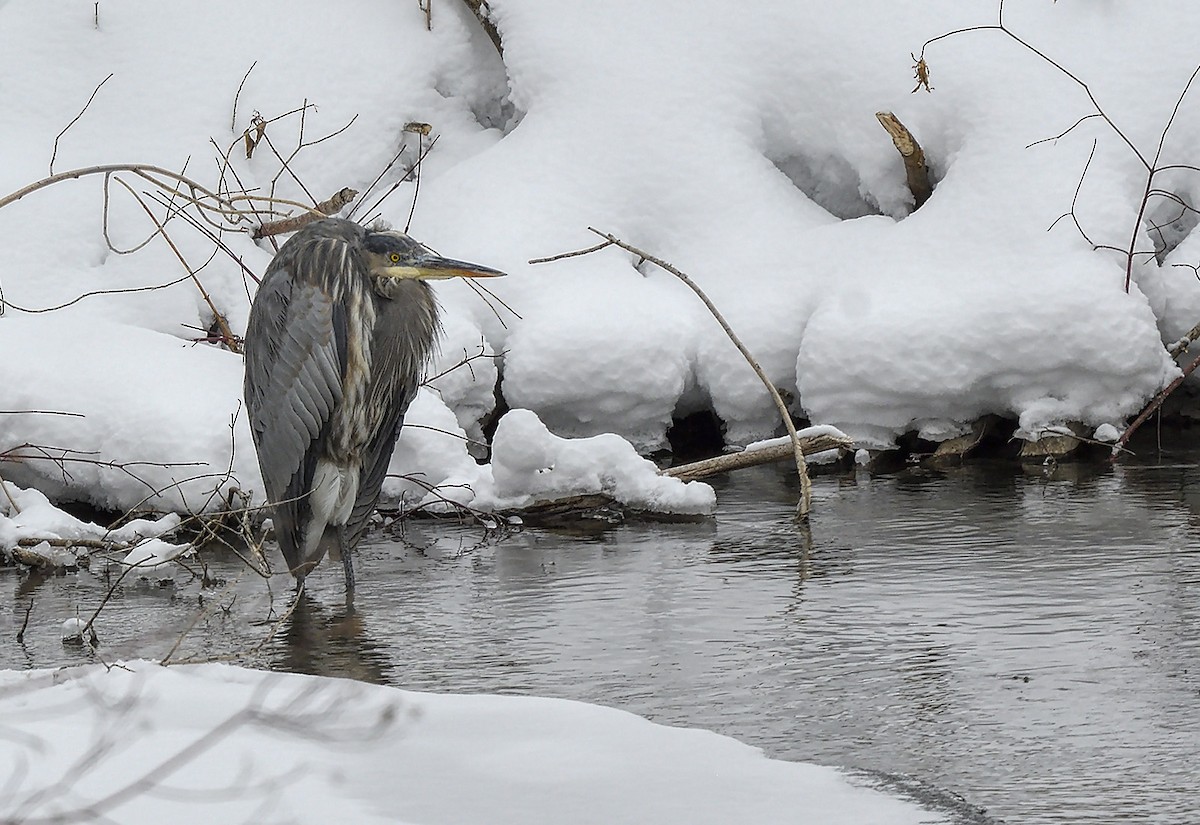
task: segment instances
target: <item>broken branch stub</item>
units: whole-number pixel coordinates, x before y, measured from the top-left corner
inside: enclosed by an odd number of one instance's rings
[[[318,204],[310,210],[287,218],[263,223],[254,231],[253,236],[255,240],[267,237],[296,231],[310,223],[333,215],[340,211],[357,197],[358,191],[347,187],[334,194],[331,198]]]
[[[932,189],[924,152],[917,140],[903,123],[891,112],[876,112],[876,118],[888,133],[903,160],[908,187],[914,198],[914,210],[921,207],[931,196]]]

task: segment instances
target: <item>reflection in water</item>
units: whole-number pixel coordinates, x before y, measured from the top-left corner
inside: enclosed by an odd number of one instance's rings
[[[338,610],[330,609],[303,592],[287,620],[271,664],[274,669],[315,675],[350,678],[375,684],[385,684],[389,661],[385,650],[368,636],[364,616],[343,604]]]

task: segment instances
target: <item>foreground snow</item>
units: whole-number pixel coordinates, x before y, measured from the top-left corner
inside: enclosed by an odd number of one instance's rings
[[[198,823],[257,821],[387,823],[687,823],[819,823],[823,825],[913,825],[946,821],[907,802],[852,784],[835,769],[767,759],[756,749],[706,731],[663,727],[618,710],[556,699],[422,694],[342,680],[256,671],[221,665],[163,667],[139,661],[107,671],[99,666],[52,671],[0,672],[0,712],[5,720],[0,772],[10,778],[0,802],[0,819],[18,821],[79,812],[109,821]]]
[[[67,9],[35,0],[0,1],[0,73],[24,79],[6,89],[0,126],[0,196],[56,170],[121,161],[180,169],[216,187],[216,146],[237,145],[229,160],[242,185],[302,200],[308,196],[264,146],[248,159],[238,143],[256,111],[270,119],[310,102],[301,138],[296,114],[271,123],[268,134],[280,153],[331,134],[294,156],[288,166],[318,200],[348,185],[364,191],[402,144],[408,161],[429,145],[403,125],[427,122],[440,137],[424,166],[411,232],[440,251],[508,271],[495,287],[513,311],[486,303],[460,283],[440,290],[447,332],[435,374],[476,353],[482,357],[435,380],[409,421],[451,432],[406,430],[396,468],[417,477],[389,489],[420,501],[428,485],[486,484],[461,438],[479,438],[502,360],[504,401],[533,412],[560,438],[616,433],[642,451],[662,447],[672,417],[711,409],[734,444],[776,435],[777,416],[765,392],[713,319],[681,283],[616,249],[535,266],[528,260],[592,244],[594,225],[681,266],[706,290],[798,411],[817,424],[835,424],[866,446],[886,445],[905,430],[948,439],[985,412],[1014,417],[1024,438],[1072,421],[1117,428],[1178,371],[1162,347],[1200,320],[1200,236],[1160,198],[1137,225],[1147,172],[1134,150],[1097,117],[1079,86],[996,30],[957,35],[929,47],[933,91],[912,93],[912,52],[949,29],[995,23],[996,0],[758,2],[711,9],[680,1],[564,4],[547,0],[490,0],[505,46],[502,60],[460,3],[439,5],[431,31],[416,4],[365,1],[346,14],[323,2],[83,4]],[[30,458],[10,478],[49,492],[123,510],[153,495],[155,507],[184,510],[209,501],[213,487],[260,488],[239,402],[241,359],[199,343],[212,312],[161,238],[133,254],[117,254],[107,243],[98,177],[58,184],[0,210],[0,286],[9,305],[0,321],[0,452],[24,444],[78,451],[69,467]],[[1200,4],[1009,1],[1005,22],[1083,79],[1130,142],[1150,157],[1193,66]],[[212,242],[176,219],[170,236],[235,332],[243,331],[254,284],[241,267],[261,274],[272,252],[237,232],[208,264]],[[937,185],[932,199],[914,213],[897,154],[873,115],[893,110],[922,141]],[[115,248],[135,247],[154,229],[140,205],[114,183],[106,228]],[[1193,89],[1162,147],[1162,164],[1194,164],[1200,109]],[[1139,249],[1179,245],[1138,259],[1128,294],[1120,248],[1134,235]],[[1183,166],[1154,179],[1156,186],[1189,198],[1196,178]],[[407,182],[379,210],[403,227],[415,192]],[[493,499],[536,495],[532,489],[490,489]],[[69,411],[86,418],[12,413],[23,410]]]

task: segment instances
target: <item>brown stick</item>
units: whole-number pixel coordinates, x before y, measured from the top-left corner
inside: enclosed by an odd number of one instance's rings
[[[892,112],[877,112],[875,116],[890,136],[896,148],[902,157],[906,173],[907,183],[915,202],[914,210],[921,207],[931,196],[932,190],[924,152],[914,136]]]
[[[659,474],[687,481],[693,481],[720,473],[785,460],[793,456],[793,446],[787,443],[722,455],[696,462],[664,469]],[[843,450],[853,446],[853,442],[834,436],[821,435],[813,437],[799,437],[802,451],[806,456],[831,450]]]
[[[296,231],[310,223],[335,214],[356,198],[358,191],[347,187],[341,190],[330,198],[316,206],[313,211],[303,213],[279,220],[266,222],[260,225],[253,233],[253,238],[257,239]]]

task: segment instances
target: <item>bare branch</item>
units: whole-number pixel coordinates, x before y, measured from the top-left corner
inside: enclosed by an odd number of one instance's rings
[[[238,87],[233,102],[231,120],[231,132],[236,132],[236,126],[238,103],[244,86],[250,74],[257,65],[257,59],[250,64]]]
[[[530,264],[538,264],[552,262],[573,257],[581,256],[593,253],[612,245],[612,242],[605,240],[593,246],[584,249],[566,252],[546,257],[531,259],[527,262]]]
[[[118,183],[125,187],[142,207],[172,251],[190,276],[213,315],[214,319],[226,341],[227,346],[235,353],[240,353],[241,349],[223,314],[218,310],[203,284],[197,276],[163,226],[149,206],[132,188],[122,180],[117,178]]]

